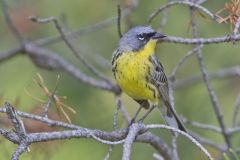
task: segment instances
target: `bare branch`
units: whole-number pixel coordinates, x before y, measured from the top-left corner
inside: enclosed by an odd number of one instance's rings
[[[220,145],[216,143],[209,139],[203,137],[193,132],[190,132],[190,133],[195,139],[201,143],[209,146],[221,152],[223,152],[227,150],[227,147]]]
[[[156,160],[164,160],[162,156],[158,154],[154,153],[153,156]]]
[[[17,134],[19,137],[20,141],[25,140],[26,138],[26,131],[23,123],[22,120],[17,117],[17,113],[13,107],[10,103],[6,102],[5,104],[6,112],[8,115],[8,117],[11,121],[15,129]]]
[[[150,15],[148,19],[148,23],[151,23],[154,18],[162,11],[172,6],[181,4],[182,5],[186,5],[192,7],[194,7],[200,10],[206,14],[212,19],[213,19],[215,22],[217,17],[212,13],[204,7],[195,3],[194,3],[187,1],[172,1],[174,2],[170,2],[163,6],[162,6],[157,10]]]
[[[117,28],[120,39],[122,37],[121,24],[121,7],[119,3],[117,6],[118,15],[117,22]]]
[[[9,14],[7,10],[8,8],[7,4],[6,4],[5,0],[2,0],[0,1],[2,6],[2,10],[5,20],[11,31],[17,40],[21,43],[22,43],[23,39],[22,35],[20,33],[16,27],[13,23]]]
[[[14,48],[7,51],[3,52],[0,53],[0,63],[9,59],[15,56],[23,51],[23,48],[21,47],[16,47],[18,48]]]
[[[168,14],[169,8],[165,8],[167,9],[163,10],[163,14],[162,18],[160,22],[158,31],[161,32],[163,31],[163,27],[166,25],[168,17]],[[173,0],[168,0],[168,3],[172,1]]]
[[[18,144],[19,144],[18,148],[17,148],[12,157],[12,160],[18,160],[20,155],[27,150],[29,150],[28,145],[27,138],[27,134],[22,120],[17,117],[17,113],[16,111],[10,103],[6,102],[5,104],[6,112],[8,115],[8,117],[11,121],[16,131],[16,133],[19,138]]]
[[[118,95],[116,96],[115,97],[115,101],[116,105],[119,109],[121,112],[124,118],[126,119],[128,123],[130,123],[132,118],[131,118],[129,114],[126,110],[125,106],[123,104],[119,95]]]
[[[208,91],[212,104],[216,116],[219,124],[220,124],[221,130],[222,133],[226,144],[229,147],[227,148],[231,148],[231,142],[229,137],[226,132],[226,129],[224,121],[223,113],[221,112],[220,105],[218,101],[217,97],[214,91],[209,78],[205,65],[204,61],[202,56],[201,49],[199,49],[196,51],[196,55],[199,63],[200,70],[202,74],[203,79]],[[194,16],[192,19],[192,32],[194,37],[198,37],[198,34],[196,22]],[[191,14],[192,15],[195,8],[190,8]]]
[[[194,121],[189,121],[187,118],[181,117],[184,123],[190,124],[191,125],[197,128],[200,128],[208,131],[212,131],[216,133],[221,133],[221,129],[220,128],[213,125],[205,124]]]
[[[228,35],[220,37],[208,38],[185,38],[170,36],[168,36],[160,40],[160,41],[173,43],[186,44],[214,44],[214,43],[216,44],[226,42],[232,42],[239,41],[240,39],[240,34],[238,34],[234,36],[230,35]]]
[[[240,106],[240,94],[237,98],[233,111],[232,116],[233,114],[232,119],[232,127],[237,127],[238,123],[237,125],[237,117],[239,112]]]
[[[179,63],[177,63],[172,71],[172,72],[169,76],[169,80],[170,78],[173,82],[175,80],[176,74],[179,69],[184,62],[191,56],[199,49],[203,47],[203,45],[200,45],[194,48],[194,49],[190,51],[177,62]]]
[[[240,132],[240,127],[234,127],[232,128],[228,128],[227,133],[230,135],[234,135],[232,134],[236,133]]]
[[[157,128],[162,129],[166,129],[180,134],[186,137],[187,138],[193,143],[206,155],[209,160],[214,160],[210,154],[197,140],[187,133],[180,130],[179,129],[164,125],[151,124],[149,125],[144,126],[148,129],[155,129]]]
[[[35,16],[32,16],[28,18],[34,22],[36,22],[42,24],[46,23],[53,22],[55,26],[61,37],[65,43],[72,52],[76,57],[77,58],[82,62],[84,66],[88,69],[99,78],[108,83],[110,80],[105,76],[101,73],[95,68],[86,61],[82,55],[78,53],[78,52],[70,42],[67,38],[64,31],[62,27],[59,23],[57,19],[53,17],[50,17],[42,19]]]
[[[130,160],[131,153],[132,149],[132,145],[135,139],[139,132],[139,131],[143,129],[143,126],[144,125],[135,123],[131,125],[129,129],[129,132],[126,138],[123,148],[123,153],[122,160]]]
[[[146,132],[146,133],[139,135],[136,140],[140,142],[147,143],[151,144],[153,148],[154,147],[164,158],[164,159],[169,160],[174,160],[172,156],[172,152],[169,147],[162,139],[157,136],[156,136],[150,132]]]
[[[19,137],[15,134],[9,131],[3,130],[5,129],[0,128],[0,135],[1,135],[10,141],[16,144],[18,144],[19,140]]]
[[[63,122],[51,120],[47,118],[40,116],[34,115],[27,113],[19,111],[17,111],[17,114],[22,117],[42,122],[50,126],[57,126],[70,129],[75,129],[72,131],[62,131],[58,132],[42,133],[38,133],[28,134],[28,143],[34,143],[42,141],[46,141],[53,140],[71,138],[79,138],[83,137],[88,138],[92,138],[102,143],[107,144],[119,144],[124,142],[124,139],[127,133],[125,129],[120,130],[111,132],[107,132],[99,130],[93,130],[85,128],[71,124],[68,124]],[[171,157],[171,151],[166,143],[161,139],[153,134],[149,132],[147,132],[137,137],[136,141],[139,142],[147,143],[149,144],[154,148],[167,160],[172,160]],[[4,135],[6,138],[15,143],[18,143],[19,141],[18,137],[15,134],[9,133],[1,129],[0,130],[0,134]],[[6,113],[6,109],[4,108],[0,108],[0,112],[5,113]]]
[[[66,60],[61,57],[56,53],[47,49],[39,47],[31,43],[27,43],[26,45],[25,43],[25,52],[29,55],[32,60],[38,67],[51,70],[62,70],[66,72],[78,80],[79,80],[83,83],[87,84],[91,86],[114,92],[115,93],[119,93],[120,91],[119,87],[112,83],[103,81],[97,80],[83,73],[77,68]]]
[[[240,77],[240,66],[233,66],[235,67],[231,67],[226,69],[222,69],[215,72],[210,72],[208,75],[210,79],[216,79],[229,78]],[[198,76],[194,76],[187,78],[181,79],[176,81],[174,85],[174,89],[184,88],[185,87],[193,85],[197,83],[202,82],[202,78],[201,75],[196,75]]]
[[[177,137],[179,136],[175,135],[177,136],[172,136],[172,148],[173,156],[175,160],[179,160],[179,158],[177,148]]]
[[[233,31],[233,36],[237,35],[237,34],[239,31],[240,21],[240,17],[238,17],[238,18]]]
[[[113,121],[113,126],[115,132],[117,129],[118,116],[118,112],[120,108],[120,106],[118,105],[116,105],[115,114],[114,112]],[[109,159],[114,147],[114,145],[110,145],[106,156],[105,156],[104,160],[108,160]]]
[[[116,16],[104,20],[95,24],[88,26],[85,27],[75,31],[65,33],[65,34],[68,39],[72,39],[76,38],[80,36],[83,36],[90,33],[93,33],[102,29],[106,27],[111,25],[111,24],[115,23],[118,18],[118,16]],[[61,36],[56,35],[56,36],[49,37],[36,40],[33,42],[40,46],[49,45],[56,43],[63,41],[62,40]],[[123,10],[121,15],[122,17],[126,17],[130,12],[127,10]]]
[[[12,156],[12,160],[18,160],[21,154],[27,150],[28,146],[27,144],[23,143],[21,143],[17,148],[15,152],[14,152]]]

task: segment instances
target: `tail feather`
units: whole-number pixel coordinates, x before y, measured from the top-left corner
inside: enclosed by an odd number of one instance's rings
[[[182,131],[187,132],[187,131],[183,124],[172,107],[170,106],[168,107],[157,107],[159,108],[166,123],[168,125],[172,127],[180,129]]]
[[[187,131],[183,124],[176,113],[173,109],[172,107],[169,107],[167,112],[171,113],[170,114],[170,117],[174,117],[175,120],[179,129],[182,131],[187,132]],[[168,113],[167,114],[168,116]]]

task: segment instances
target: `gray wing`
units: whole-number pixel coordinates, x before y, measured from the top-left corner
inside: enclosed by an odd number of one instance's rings
[[[163,67],[156,56],[154,55],[150,57],[150,60],[154,66],[154,70],[151,71],[151,83],[155,85],[158,89],[160,93],[160,95],[162,99],[164,102],[165,103],[169,103],[169,93],[168,82],[166,74],[164,73],[164,69]]]
[[[163,115],[163,117],[168,125],[178,128],[183,131],[187,132],[184,126],[180,120],[174,109],[170,103],[169,94],[168,82],[166,74],[164,73],[164,69],[163,67],[156,56],[154,55],[150,57],[150,60],[154,66],[154,70],[151,71],[151,83],[155,85],[158,88],[160,96],[168,110],[164,111],[160,108],[159,108],[161,111]]]

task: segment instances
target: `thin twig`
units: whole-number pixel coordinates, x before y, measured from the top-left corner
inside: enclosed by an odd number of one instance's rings
[[[203,47],[203,45],[200,45],[194,48],[194,49],[190,51],[177,62],[179,63],[177,63],[169,76],[169,80],[170,78],[173,82],[175,80],[176,74],[179,69],[186,60],[191,56],[199,49]]]
[[[226,42],[235,42],[240,40],[240,34],[238,34],[234,36],[228,35],[220,37],[208,38],[184,38],[180,37],[168,36],[162,39],[161,38],[161,42],[168,42],[172,43],[187,44],[216,44]]]
[[[213,125],[200,123],[195,121],[190,121],[186,118],[185,117],[181,117],[184,123],[186,123],[192,125],[194,127],[202,129],[209,131],[212,131],[216,133],[221,133],[221,129],[218,127]]]
[[[154,153],[153,156],[156,160],[164,160],[162,156],[158,154]]]
[[[237,127],[238,123],[237,122],[237,117],[239,113],[240,107],[240,94],[237,98],[235,105],[233,109],[232,118],[232,127]]]
[[[119,3],[117,6],[118,15],[117,22],[117,28],[120,39],[122,37],[121,24],[121,7]]]
[[[107,82],[98,80],[91,77],[83,73],[76,67],[63,58],[61,57],[56,53],[48,49],[39,47],[34,44],[30,43],[26,43],[24,48],[26,48],[24,50],[38,67],[51,70],[62,70],[64,71],[83,83],[99,88],[106,90],[112,91],[117,94],[117,93],[121,93],[119,87],[111,82]]]
[[[220,70],[214,72],[210,72],[208,75],[210,79],[217,79],[217,80],[225,78],[231,78],[240,77],[240,66],[235,66],[233,67],[228,68],[224,69],[220,69]],[[198,83],[201,82],[202,82],[202,76],[200,75],[196,75],[198,76],[194,76],[186,78],[181,79],[175,82],[174,87],[174,89],[184,88]]]
[[[225,142],[229,149],[230,147],[231,149],[231,142],[229,137],[226,132],[226,129],[224,121],[223,113],[221,112],[220,105],[218,101],[217,97],[214,91],[209,78],[205,65],[204,61],[202,56],[201,49],[198,49],[196,52],[197,59],[199,63],[200,70],[202,74],[203,79],[208,91],[212,104],[216,116],[219,124],[220,124],[221,131],[223,135]],[[195,38],[198,37],[197,27],[196,22],[194,16],[192,19],[192,31],[193,35]],[[191,15],[192,15],[195,8],[190,8],[190,11]]]
[[[48,112],[51,105],[53,101],[52,95],[48,100],[46,104],[44,106],[43,117],[49,118],[48,117]]]
[[[240,132],[240,127],[232,127],[234,128],[229,128],[227,129],[227,133],[230,135],[234,135],[232,134]]]
[[[115,111],[113,118],[113,126],[115,132],[117,129],[118,114],[118,112],[120,108],[120,107],[117,103]],[[104,160],[108,160],[109,159],[114,147],[114,145],[110,145],[106,156],[105,156]]]
[[[23,51],[23,48],[21,47],[17,47],[12,49],[11,49],[5,52],[1,52],[0,55],[0,63],[9,59],[17,55]]]
[[[87,26],[79,29],[75,31],[65,33],[66,37],[70,40],[71,39],[78,38],[78,37],[86,35],[90,33],[93,33],[100,30],[105,28],[111,25],[111,24],[115,24],[115,23],[118,18],[118,16],[116,16],[104,20],[92,25]],[[40,46],[50,45],[56,43],[61,42],[62,40],[61,36],[57,35],[55,36],[49,37],[36,40],[33,42]],[[121,13],[122,18],[128,16],[130,12],[127,10],[122,10],[122,15]]]
[[[182,4],[182,5],[186,5],[192,7],[194,7],[200,10],[206,14],[212,19],[215,21],[217,17],[207,9],[204,7],[195,3],[194,3],[187,1],[172,1],[174,2],[170,2],[165,5],[162,6],[150,15],[148,19],[148,23],[151,23],[154,18],[162,11],[172,6]]]
[[[177,148],[177,137],[179,136],[175,135],[177,136],[172,136],[172,148],[173,156],[175,160],[179,160],[179,158]]]
[[[5,0],[2,0],[0,1],[2,6],[2,11],[6,22],[11,31],[17,40],[21,43],[22,43],[24,38],[22,36],[16,27],[11,19],[11,18],[7,10],[8,10],[8,8],[7,4]]]
[[[160,22],[158,31],[161,32],[163,31],[163,27],[166,25],[168,18],[168,14],[169,8],[165,8],[167,9],[163,10],[163,14],[162,18]],[[173,0],[168,0],[168,3],[172,1]]]
[[[110,80],[105,76],[101,73],[95,68],[86,61],[84,57],[80,54],[78,52],[75,48],[70,42],[65,34],[65,33],[62,27],[59,23],[57,19],[53,17],[43,18],[39,18],[35,16],[32,16],[28,18],[33,21],[41,24],[50,23],[48,22],[53,22],[57,30],[61,36],[61,37],[65,43],[72,52],[84,65],[87,68],[94,74],[99,78],[108,83]]]
[[[18,160],[20,155],[27,150],[29,151],[27,139],[28,138],[27,135],[24,125],[22,120],[17,117],[17,113],[16,111],[10,103],[6,102],[5,104],[6,112],[8,115],[8,117],[11,121],[15,129],[16,133],[19,138],[18,145],[19,143],[19,145],[15,152],[13,153],[12,160]]]
[[[237,35],[237,33],[239,33],[240,19],[240,17],[238,17],[238,18],[233,31],[233,36]]]
[[[115,96],[115,102],[119,109],[122,114],[122,115],[124,118],[124,120],[125,118],[127,122],[130,123],[132,118],[131,118],[129,114],[126,110],[125,106],[123,104],[119,95]]]
[[[218,151],[223,152],[227,150],[227,147],[226,147],[222,145],[218,144],[211,140],[203,137],[191,131],[190,133],[191,135],[192,136],[198,141],[202,144],[204,144],[213,148],[217,150]]]
[[[187,133],[180,130],[176,128],[164,125],[150,124],[148,125],[146,125],[145,128],[150,129],[155,129],[157,128],[162,129],[166,129],[180,134],[186,137],[187,138],[193,143],[206,155],[209,160],[214,160],[210,154],[197,140]]]
[[[8,115],[8,117],[11,121],[14,127],[16,132],[19,137],[20,141],[23,140],[25,140],[27,136],[26,135],[26,131],[22,120],[17,117],[17,113],[16,111],[10,103],[6,102],[4,106],[5,106],[6,110],[6,112]]]

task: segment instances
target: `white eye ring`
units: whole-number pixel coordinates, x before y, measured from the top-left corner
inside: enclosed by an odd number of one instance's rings
[[[142,41],[146,38],[143,37],[139,37],[137,38]]]

